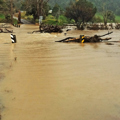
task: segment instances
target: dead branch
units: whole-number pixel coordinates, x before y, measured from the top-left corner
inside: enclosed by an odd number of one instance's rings
[[[108,34],[101,35],[98,37],[102,37],[113,33],[113,31],[111,32],[106,33]]]
[[[11,31],[6,28],[4,29],[9,33],[13,33],[13,30]]]
[[[86,36],[83,38],[82,39],[81,34],[79,38],[72,37],[68,37],[64,39],[57,41],[54,42],[79,42],[77,43],[86,42],[84,43],[88,42],[92,42],[95,43],[96,42],[100,42],[104,40],[109,40],[112,38],[100,38],[107,35],[112,33],[114,32],[111,32],[100,36],[96,35],[89,37],[91,36]]]
[[[4,30],[0,28],[0,33],[13,33],[13,30],[11,31],[6,28],[5,27],[5,32]]]

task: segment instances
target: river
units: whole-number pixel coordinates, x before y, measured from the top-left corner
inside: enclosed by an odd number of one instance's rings
[[[120,93],[119,95],[120,87],[120,42],[113,42],[113,45],[108,45],[104,42],[98,43],[58,43],[54,41],[65,38],[64,33],[58,34],[40,33],[29,34],[33,31],[38,29],[38,26],[32,25],[21,25],[21,28],[13,28],[14,33],[17,38],[17,43],[12,45],[9,33],[0,33],[0,104],[2,119],[0,120],[120,120]],[[93,36],[91,35],[97,34],[101,35],[109,32],[105,30],[101,31],[91,31],[87,30],[83,31],[73,30],[68,32],[67,37],[73,36],[77,37],[81,34],[88,35]],[[113,34],[110,34],[109,37],[112,37],[111,41],[116,41],[120,40],[119,30],[113,30]]]

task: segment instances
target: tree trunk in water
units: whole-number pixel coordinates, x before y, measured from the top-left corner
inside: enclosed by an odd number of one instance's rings
[[[77,29],[80,30],[84,30],[84,22],[83,24],[79,23],[77,23]]]

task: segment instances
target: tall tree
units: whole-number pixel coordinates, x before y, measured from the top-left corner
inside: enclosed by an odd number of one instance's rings
[[[92,3],[87,1],[88,0],[77,0],[77,1],[70,4],[66,9],[66,14],[65,12],[66,17],[71,18],[69,19],[74,19],[77,24],[78,29],[80,29],[80,27],[81,23],[85,24],[83,23],[90,21],[93,17],[95,14],[97,10],[96,7],[94,7]]]
[[[45,4],[47,4],[49,0],[33,0],[35,1],[31,0],[27,0],[25,1],[26,3],[26,8],[27,14],[29,14],[33,15],[34,19],[34,20],[38,18],[40,16],[44,16],[46,12],[45,11]]]
[[[2,6],[4,2],[3,0],[0,0],[0,12],[2,10],[3,6]]]
[[[107,4],[108,10],[113,11],[115,14],[118,13],[118,9],[120,8],[119,6],[120,4],[120,0],[87,0],[93,3],[97,8],[98,12],[102,12],[103,3],[106,2]],[[76,0],[49,0],[49,4],[53,7],[56,3],[62,7],[63,8],[64,8],[68,5],[70,1],[78,1]]]
[[[58,20],[58,18],[60,14],[61,9],[59,5],[57,4],[55,4],[52,11],[52,15],[56,17]]]
[[[13,19],[14,5],[13,0],[0,0],[0,12],[2,12],[5,16],[6,19],[10,18],[8,19],[10,20],[11,18],[11,23],[13,23]]]
[[[108,20],[115,22],[115,16],[113,12],[109,10],[108,11],[108,7],[106,3],[103,3],[103,11],[102,12],[104,23],[105,27],[107,24]]]

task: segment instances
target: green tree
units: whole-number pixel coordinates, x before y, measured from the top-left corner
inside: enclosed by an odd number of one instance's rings
[[[87,0],[93,3],[97,8],[98,13],[99,12],[102,12],[103,11],[102,6],[103,8],[103,3],[106,3],[107,5],[108,10],[112,11],[116,14],[119,14],[118,8],[119,10],[120,6],[119,8],[120,2],[120,0]],[[57,4],[63,8],[63,9],[67,6],[68,6],[70,1],[77,1],[75,0],[49,0],[49,4],[53,7],[56,3]]]
[[[57,16],[57,15],[60,11],[60,6],[57,4],[55,4],[52,10],[52,14],[53,16]]]
[[[113,11],[108,11],[108,19],[111,21],[115,22],[115,13],[114,15]]]
[[[25,3],[26,3],[26,7],[27,15],[33,15],[34,19],[34,21],[38,18],[40,17],[38,16],[47,16],[45,15],[49,12],[47,11],[48,9],[47,4],[49,0],[33,0],[35,1],[31,0],[26,0]]]
[[[3,15],[4,14],[7,21],[5,22],[10,22],[10,19],[12,24],[13,22],[13,15],[15,8],[13,1],[14,0],[0,0],[0,13],[1,11]]]
[[[106,3],[103,3],[103,16],[104,24],[106,27],[108,20],[115,22],[115,16],[113,12],[109,10],[108,11],[108,7]]]
[[[120,17],[120,9],[119,7],[116,11],[116,15],[119,15]]]
[[[93,17],[95,14],[97,10],[92,3],[87,1],[88,0],[79,0],[75,2],[70,4],[66,9],[65,15],[67,15],[65,16],[71,19],[74,19],[77,24],[77,28],[80,29],[80,27],[81,23],[85,24],[83,23],[90,21]]]

